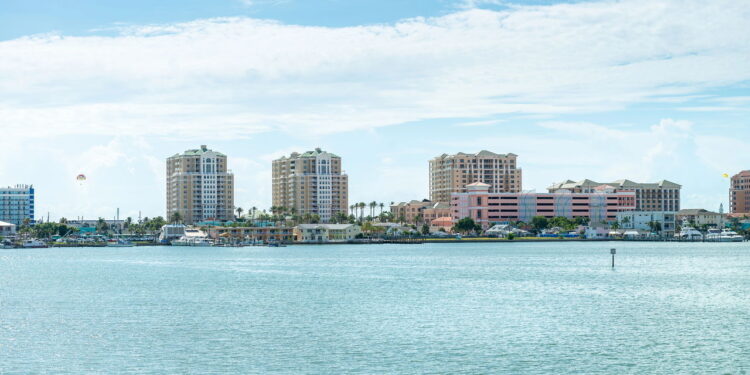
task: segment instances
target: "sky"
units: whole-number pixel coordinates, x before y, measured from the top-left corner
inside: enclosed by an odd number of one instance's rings
[[[80,0],[73,2],[0,0],[0,185],[34,184],[37,216],[111,218],[119,207],[121,217],[165,215],[165,158],[204,144],[229,156],[229,168],[235,173],[235,206],[266,208],[271,206],[271,161],[279,156],[320,147],[341,156],[350,181],[350,200],[386,202],[428,198],[428,160],[443,153],[488,151],[519,154],[524,190],[544,191],[552,183],[586,178],[603,182],[625,178],[645,183],[666,179],[682,185],[682,207],[716,210],[727,203],[729,181],[721,175],[750,168],[750,2],[730,0],[513,1],[495,0],[179,0],[111,2]],[[80,172],[88,177],[83,184],[75,180]]]

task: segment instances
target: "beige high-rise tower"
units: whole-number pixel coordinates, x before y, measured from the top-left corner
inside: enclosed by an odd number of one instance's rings
[[[287,212],[293,212],[298,215],[311,214],[319,215],[322,222],[327,222],[339,212],[346,214],[348,210],[348,176],[342,172],[342,162],[340,157],[317,148],[313,151],[309,151],[302,154],[294,153],[287,157],[282,157],[272,162],[272,200],[274,206],[287,208]]]
[[[444,154],[429,161],[430,171],[430,201],[450,203],[451,193],[467,193],[466,185],[477,182],[487,183],[491,186],[490,193],[514,192],[520,192],[522,188],[522,170],[516,167],[517,155],[511,153],[507,154],[498,154],[484,150],[475,154],[458,153],[453,155]]]
[[[227,168],[227,155],[208,149],[204,144],[198,149],[192,149],[168,158],[166,163],[167,207],[166,220],[170,219],[174,213],[178,213],[186,225],[204,221],[226,221],[234,219],[234,176]]]

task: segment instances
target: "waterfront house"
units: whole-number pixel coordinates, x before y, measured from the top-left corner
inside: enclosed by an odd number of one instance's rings
[[[294,234],[297,242],[310,243],[346,242],[355,239],[361,232],[361,228],[354,224],[301,224],[294,228]]]

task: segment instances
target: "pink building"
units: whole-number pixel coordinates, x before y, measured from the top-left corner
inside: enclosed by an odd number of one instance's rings
[[[479,182],[467,185],[467,193],[451,193],[451,204],[452,216],[454,221],[469,217],[486,228],[495,223],[523,221],[528,223],[534,216],[542,216],[547,218],[560,217],[566,217],[572,219],[583,216],[593,223],[601,223],[615,221],[618,212],[631,211],[635,209],[636,192],[615,192],[611,190],[601,189],[592,193],[489,193],[490,185]]]

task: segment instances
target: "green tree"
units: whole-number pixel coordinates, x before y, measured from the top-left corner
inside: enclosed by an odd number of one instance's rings
[[[531,223],[532,228],[538,232],[548,228],[548,220],[546,217],[542,216],[536,216],[532,218]]]
[[[178,211],[174,211],[170,216],[170,223],[174,224],[179,223],[182,221],[182,217],[180,213]]]
[[[476,230],[476,224],[473,219],[469,218],[470,217],[466,217],[459,220],[453,227],[453,231],[459,233],[468,233]]]
[[[242,219],[243,208],[239,207],[236,208],[237,215],[237,219],[238,221]]]
[[[423,224],[422,227],[421,231],[423,235],[429,235],[430,233],[430,226],[426,224]]]

